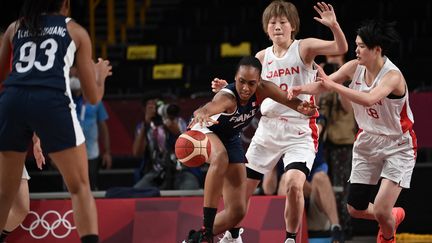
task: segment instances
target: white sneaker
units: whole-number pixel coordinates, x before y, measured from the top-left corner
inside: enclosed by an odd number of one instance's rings
[[[244,230],[245,229],[241,228],[240,227],[239,234],[238,238],[233,238],[230,232],[228,231],[226,231],[222,238],[219,239],[219,243],[243,243],[241,236]]]
[[[283,243],[295,243],[295,240],[293,239],[285,239],[287,240]]]

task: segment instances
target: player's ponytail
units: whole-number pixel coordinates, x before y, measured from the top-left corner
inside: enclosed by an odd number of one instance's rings
[[[34,37],[38,36],[41,30],[41,15],[59,12],[65,0],[26,0],[23,5],[21,9],[19,22],[20,26],[26,29],[30,32],[30,35]]]

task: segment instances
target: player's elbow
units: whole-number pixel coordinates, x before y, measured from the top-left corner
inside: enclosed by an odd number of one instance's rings
[[[339,47],[340,54],[345,54],[348,50],[348,43],[345,41],[343,45]]]
[[[364,106],[369,107],[375,104],[376,102],[372,100],[364,100],[359,103]]]
[[[342,44],[337,45],[335,52],[335,55],[341,55],[345,54],[348,50],[348,46],[347,42],[345,42]]]

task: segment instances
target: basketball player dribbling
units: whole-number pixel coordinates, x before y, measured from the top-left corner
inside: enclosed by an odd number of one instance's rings
[[[266,81],[261,81],[260,75],[262,67],[260,62],[256,57],[249,56],[241,59],[235,76],[235,83],[230,84],[215,95],[212,101],[195,111],[190,126],[192,130],[198,130],[208,135],[212,150],[208,161],[210,165],[206,175],[204,190],[203,226],[199,231],[192,230],[184,242],[190,243],[205,242],[213,242],[213,235],[219,234],[236,225],[243,218],[246,211],[246,182],[245,158],[240,133],[244,127],[248,125],[258,111],[262,99],[269,97],[305,115],[312,115],[317,112],[315,106],[300,100],[288,101],[287,93],[281,90],[273,83]],[[214,227],[214,221],[220,198],[223,193],[225,213],[219,216],[225,218],[226,224]]]
[[[69,71],[74,61],[79,73],[82,87],[87,100],[94,104],[103,98],[105,78],[112,73],[110,63],[101,59],[95,64],[92,59],[91,41],[85,29],[67,17],[70,7],[70,0],[28,0],[23,3],[20,18],[9,25],[4,35],[4,44],[0,46],[0,80],[5,87],[0,97],[0,229],[4,228],[10,208],[19,187],[28,145],[34,132],[38,135],[43,143],[43,147],[61,173],[71,195],[72,204],[77,231],[83,243],[94,243],[99,242],[96,204],[90,190],[84,136],[77,117],[69,86]],[[8,71],[12,55],[12,70]]]
[[[372,20],[367,22],[357,30],[356,45],[356,59],[346,63],[337,71],[328,77],[320,67],[316,85],[298,87],[290,92],[295,95],[301,93],[315,93],[319,90],[318,86],[322,85],[329,90],[335,91],[351,101],[353,107],[355,118],[360,129],[353,147],[353,155],[348,202],[348,211],[352,217],[378,221],[380,229],[377,238],[377,243],[396,243],[395,235],[397,227],[403,220],[405,216],[404,208],[394,207],[402,188],[409,188],[412,174],[415,165],[417,149],[417,140],[413,128],[414,119],[408,102],[408,88],[404,77],[400,70],[386,56],[393,45],[398,43],[399,37],[392,24]],[[371,204],[373,189],[381,178],[381,183],[377,194]],[[353,80],[348,88],[340,84],[347,80]]]

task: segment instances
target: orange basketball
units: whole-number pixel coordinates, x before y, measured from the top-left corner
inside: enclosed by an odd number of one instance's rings
[[[189,130],[180,135],[175,144],[175,152],[177,159],[185,165],[189,167],[196,167],[200,166],[207,161],[210,155],[211,149],[211,145],[210,141],[206,135],[202,132],[193,130]]]

